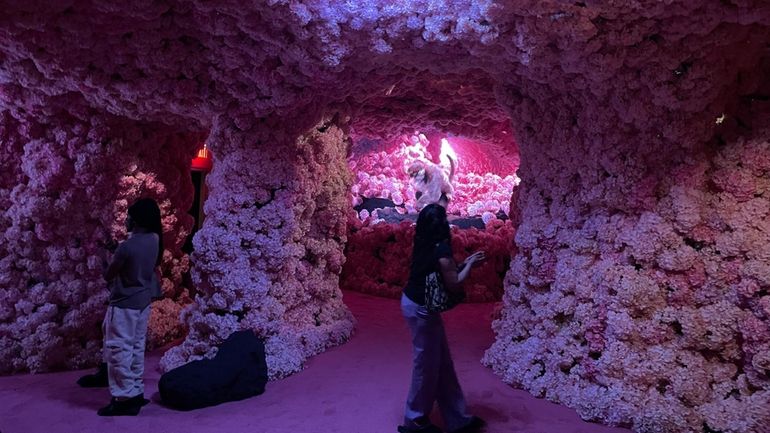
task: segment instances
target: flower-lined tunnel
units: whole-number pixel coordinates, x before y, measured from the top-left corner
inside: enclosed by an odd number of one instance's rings
[[[449,221],[453,228],[452,244],[458,263],[475,251],[485,250],[487,260],[474,272],[464,284],[466,302],[481,302],[500,301],[512,251],[514,227],[510,219],[512,194],[519,181],[515,174],[518,163],[517,149],[507,130],[502,136],[504,142],[481,143],[475,140],[436,133],[403,135],[390,140],[354,139],[348,164],[354,176],[351,196],[354,212],[348,222],[348,241],[346,247],[346,260],[339,285],[344,289],[399,299],[409,274],[412,244],[419,205],[426,201],[417,199],[425,185],[409,176],[408,169],[414,164],[422,168],[424,161],[446,174],[445,181],[450,184]]]
[[[309,357],[348,339],[355,321],[344,304],[339,284],[367,287],[346,274],[345,245],[388,218],[361,207],[368,198],[388,199],[406,215],[411,192],[398,178],[412,150],[440,163],[442,138],[453,144],[460,163],[467,162],[452,205],[457,218],[478,216],[497,238],[515,235],[502,293],[478,293],[479,300],[502,299],[494,329],[496,340],[483,359],[504,381],[574,408],[585,418],[651,432],[707,431],[756,432],[767,426],[770,403],[770,217],[769,10],[759,2],[633,2],[381,2],[276,1],[264,6],[222,0],[204,3],[169,1],[110,5],[87,1],[52,4],[0,1],[0,166],[0,370],[5,373],[81,367],[98,361],[105,291],[100,282],[101,266],[125,231],[121,224],[128,203],[144,195],[160,200],[167,246],[162,266],[164,299],[154,305],[149,337],[156,346],[184,336],[162,359],[164,369],[212,354],[214,346],[236,329],[251,329],[265,339],[271,377],[296,373]],[[206,216],[189,257],[181,249],[193,224],[190,161],[204,141],[216,157],[207,182]],[[383,274],[370,291],[388,295],[398,285]]]

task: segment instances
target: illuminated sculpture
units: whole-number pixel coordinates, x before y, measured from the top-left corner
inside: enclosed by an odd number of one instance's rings
[[[446,156],[449,162],[449,172],[447,173],[442,166],[426,161],[417,161],[411,164],[407,170],[411,184],[415,191],[416,202],[415,206],[418,211],[428,204],[436,203],[447,208],[452,198],[454,191],[452,184],[454,178],[456,167],[456,155],[444,151],[445,147],[451,149],[446,139],[442,139],[442,156]]]

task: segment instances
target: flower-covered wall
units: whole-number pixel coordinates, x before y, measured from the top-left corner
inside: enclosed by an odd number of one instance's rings
[[[154,303],[148,335],[151,348],[183,335],[179,318],[180,306],[189,301],[186,290],[180,286],[181,274],[188,269],[187,259],[180,249],[192,221],[182,210],[189,206],[192,196],[189,174],[189,158],[202,137],[198,134],[181,134],[160,125],[140,124],[111,116],[97,114],[82,106],[78,100],[52,98],[44,101],[45,108],[31,113],[15,108],[2,111],[2,140],[5,145],[1,196],[3,212],[0,221],[0,285],[0,371],[4,373],[21,370],[42,371],[61,367],[74,368],[92,364],[101,357],[101,323],[106,307],[108,289],[100,274],[117,242],[125,238],[125,218],[128,205],[139,197],[149,196],[158,200],[163,210],[166,250],[161,268],[164,299]],[[6,94],[13,94],[14,89],[4,88]]]
[[[346,162],[347,136],[334,119],[323,120],[297,139],[268,120],[255,122],[224,116],[215,123],[208,143],[217,157],[212,173],[207,177],[211,195],[205,205],[206,221],[194,239],[193,278],[199,293],[193,304],[182,316],[190,331],[185,341],[165,354],[161,364],[164,369],[169,369],[191,360],[213,355],[219,343],[236,330],[252,329],[265,341],[269,375],[275,379],[300,370],[306,358],[345,341],[352,334],[354,319],[343,302],[338,279],[344,262],[343,246],[346,240],[346,214],[350,207],[348,194],[351,178]]]
[[[337,292],[351,200],[348,189],[383,191],[383,181],[352,177],[346,167],[348,136],[386,139],[415,131],[436,131],[477,141],[489,150],[508,132],[518,146],[520,185],[489,207],[506,209],[517,231],[494,343],[483,359],[504,381],[575,408],[584,418],[628,426],[639,432],[762,432],[770,424],[768,371],[767,186],[769,11],[765,1],[650,0],[605,2],[441,0],[335,2],[324,0],[237,2],[233,0],[129,2],[37,2],[0,0],[0,84],[0,131],[2,142],[0,201],[6,209],[0,215],[0,349],[3,371],[38,370],[96,360],[102,289],[98,274],[125,205],[140,185],[170,200],[167,214],[186,211],[186,186],[172,186],[175,170],[157,173],[193,146],[193,136],[210,129],[215,161],[205,227],[196,237],[192,273],[200,295],[181,315],[190,332],[184,343],[165,354],[164,367],[214,353],[212,347],[232,330],[250,326],[267,339],[272,377],[296,371],[307,357],[346,339],[353,323]],[[184,302],[183,291],[165,285],[178,298],[163,317],[172,317]],[[386,166],[394,150],[384,145],[375,162]],[[175,255],[166,274],[177,275],[185,259]],[[142,153],[144,162],[131,172],[128,155]],[[38,102],[72,97],[77,103],[50,105]],[[457,211],[472,214],[489,210],[464,206]],[[388,195],[410,195],[395,184]]]
[[[767,102],[767,65],[742,50],[759,41],[746,38],[745,29],[727,26],[704,38],[680,40],[679,49],[697,59],[690,65],[666,69],[643,67],[656,94],[651,100],[636,93],[633,80],[620,72],[594,96],[582,93],[546,103],[530,95],[554,90],[538,85],[510,86],[508,95],[513,116],[531,126],[521,131],[522,182],[517,196],[521,222],[515,236],[518,253],[511,263],[500,317],[493,326],[498,338],[483,360],[507,382],[575,408],[582,417],[630,427],[639,432],[765,432],[770,424],[770,380],[767,360],[770,347],[769,275],[770,107]],[[700,49],[717,41],[723,52]],[[636,50],[654,49],[642,43]]]

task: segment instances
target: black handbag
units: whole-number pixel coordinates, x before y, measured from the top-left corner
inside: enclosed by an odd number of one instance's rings
[[[464,291],[457,293],[450,292],[445,289],[441,275],[439,271],[433,271],[426,276],[425,281],[425,305],[428,311],[441,313],[454,307],[463,301],[466,296]]]

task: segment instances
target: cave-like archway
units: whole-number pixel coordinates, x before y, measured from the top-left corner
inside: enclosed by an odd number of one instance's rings
[[[486,260],[476,268],[464,285],[467,302],[496,302],[501,300],[504,280],[511,258],[515,228],[510,216],[516,209],[510,200],[519,180],[515,173],[518,166],[518,152],[510,131],[503,131],[498,142],[478,141],[464,137],[450,136],[434,131],[423,134],[418,131],[383,140],[367,137],[354,138],[348,162],[354,178],[351,193],[353,211],[348,219],[348,238],[345,250],[346,259],[340,279],[341,289],[398,299],[407,282],[416,220],[418,213],[415,187],[408,173],[409,167],[417,161],[432,164],[446,174],[451,187],[451,197],[447,211],[453,234],[453,250],[458,262],[479,249],[486,252]]]
[[[758,2],[638,2],[629,6],[591,2],[276,2],[248,7],[227,0],[197,4],[170,1],[108,5],[79,2],[57,5],[3,2],[0,20],[0,135],[3,145],[0,228],[6,241],[0,247],[0,371],[82,365],[95,357],[98,340],[98,268],[119,228],[110,226],[130,199],[146,192],[168,201],[168,227],[180,235],[166,259],[169,318],[177,314],[184,295],[173,288],[186,259],[178,252],[188,220],[175,210],[189,205],[186,166],[206,130],[218,160],[211,175],[206,224],[196,238],[194,280],[201,293],[181,316],[189,329],[187,340],[166,355],[166,367],[205,355],[232,330],[248,326],[266,337],[271,373],[275,378],[298,370],[306,358],[346,339],[354,326],[337,289],[351,179],[345,161],[349,135],[435,127],[449,133],[491,140],[510,119],[521,154],[516,243],[495,343],[483,360],[508,382],[574,407],[586,418],[633,426],[637,431],[755,431],[766,424],[769,394],[770,336],[768,329],[768,130],[768,11]],[[159,317],[154,327],[158,335],[173,335],[174,321]]]

